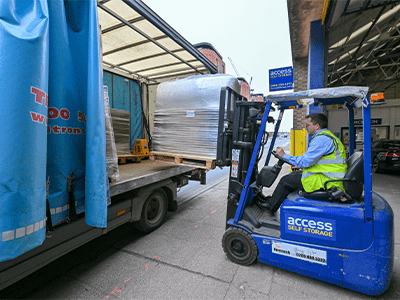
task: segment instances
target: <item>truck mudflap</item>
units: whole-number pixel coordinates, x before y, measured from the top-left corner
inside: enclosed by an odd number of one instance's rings
[[[0,261],[14,258],[43,243],[46,229],[46,180],[50,180],[50,193],[49,198],[51,217],[56,225],[69,217],[67,179],[74,173],[76,179],[74,193],[76,208],[78,213],[86,209],[86,224],[106,228],[107,220],[107,181],[105,151],[105,127],[100,43],[96,1],[54,1],[46,0],[16,1],[12,0],[12,4],[0,5],[0,77],[2,81],[0,85],[0,93],[5,100],[0,103],[1,116],[0,121],[1,130],[0,137],[4,144],[0,149],[0,196],[2,207],[0,214]]]

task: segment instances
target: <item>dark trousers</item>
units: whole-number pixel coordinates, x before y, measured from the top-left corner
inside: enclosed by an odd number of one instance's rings
[[[278,210],[285,198],[292,192],[303,188],[301,181],[302,171],[294,171],[282,177],[275,190],[272,195],[272,197],[268,199],[269,206],[272,213]]]

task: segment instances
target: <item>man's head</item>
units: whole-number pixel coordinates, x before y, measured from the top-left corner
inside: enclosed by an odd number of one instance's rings
[[[322,129],[327,128],[328,123],[328,119],[327,118],[324,114],[320,113],[314,113],[306,116],[306,129],[309,135],[311,136],[315,134],[318,130]]]

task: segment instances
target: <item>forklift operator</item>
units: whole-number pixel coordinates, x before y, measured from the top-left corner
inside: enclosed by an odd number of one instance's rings
[[[260,198],[255,202],[259,207],[268,211],[273,214],[278,210],[284,200],[291,192],[302,189],[307,192],[311,192],[324,189],[324,184],[327,180],[342,179],[345,175],[347,171],[347,163],[345,149],[342,143],[332,132],[327,129],[328,121],[327,117],[321,113],[314,113],[306,116],[306,129],[311,139],[307,151],[301,156],[293,156],[286,153],[280,146],[276,148],[277,154],[290,164],[303,169],[303,171],[294,171],[282,177],[275,190],[271,196]],[[337,182],[331,182],[327,184],[327,188],[336,188],[345,191],[341,180]]]

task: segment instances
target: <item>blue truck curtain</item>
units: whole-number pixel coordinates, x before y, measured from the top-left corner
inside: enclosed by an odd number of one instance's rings
[[[106,228],[107,208],[107,181],[105,153],[105,130],[100,43],[96,1],[52,0],[9,0],[0,2],[0,140],[2,144],[0,148],[0,261],[14,258],[35,247],[41,245],[45,238],[46,224],[46,181],[49,180],[49,203],[53,224],[59,224],[69,217],[71,194],[68,190],[68,179],[75,176],[75,185],[72,194],[77,213],[86,210],[86,224]]]

